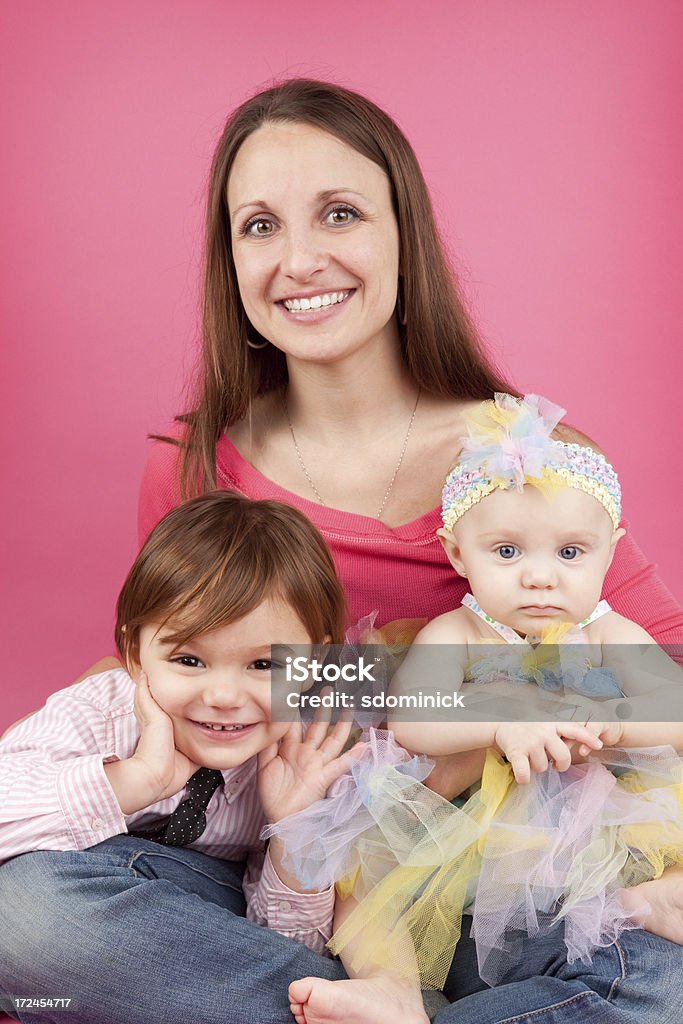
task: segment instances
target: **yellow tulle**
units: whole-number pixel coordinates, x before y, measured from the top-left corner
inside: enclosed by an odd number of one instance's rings
[[[377,969],[405,976],[427,988],[442,988],[460,935],[462,912],[468,912],[484,867],[489,887],[476,897],[485,915],[503,915],[517,896],[522,906],[531,891],[543,902],[543,867],[562,868],[562,899],[534,909],[550,912],[555,919],[585,920],[595,905],[598,917],[606,896],[622,887],[658,877],[667,866],[683,863],[683,762],[671,751],[668,757],[659,750],[637,752],[638,770],[625,770],[618,778],[598,763],[573,769],[574,776],[554,774],[549,792],[554,808],[563,814],[565,792],[574,794],[567,829],[579,835],[576,857],[555,862],[565,828],[543,814],[543,786],[518,787],[509,765],[492,751],[488,751],[480,788],[458,809],[415,782],[415,789],[405,791],[417,809],[409,836],[400,814],[381,816],[383,834],[361,840],[358,871],[337,885],[341,896],[353,895],[360,903],[327,944],[334,954],[345,953],[345,962],[355,974]],[[623,753],[623,764],[630,764],[630,752],[610,752],[613,767]],[[584,786],[582,771],[598,782],[591,791]],[[526,889],[526,869],[535,876],[534,889]],[[400,836],[392,834],[391,822],[402,831]],[[622,807],[628,820],[619,819]],[[395,852],[386,857],[387,845]]]
[[[339,892],[345,897],[352,893],[361,903],[329,940],[328,947],[336,956],[345,951],[348,965],[356,973],[369,969],[379,969],[401,974],[414,980],[416,975],[424,988],[441,988],[444,984],[461,930],[461,920],[469,888],[476,883],[481,861],[481,841],[491,820],[505,799],[513,780],[511,769],[498,755],[489,750],[482,778],[481,789],[470,798],[461,810],[422,787],[423,795],[440,813],[435,821],[423,815],[423,823],[414,837],[415,843],[405,861],[387,873],[368,891],[364,888],[362,867],[352,880],[343,880]],[[396,948],[405,932],[411,939],[415,956],[397,956]]]

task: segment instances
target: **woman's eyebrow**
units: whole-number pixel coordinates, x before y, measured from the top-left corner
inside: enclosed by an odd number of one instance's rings
[[[267,205],[264,200],[256,199],[242,204],[235,209],[230,218],[231,222],[233,222],[239,213],[243,210],[253,206],[258,207],[266,207]]]
[[[350,188],[344,187],[338,187],[334,188],[328,189],[322,191],[317,194],[316,199],[320,201],[324,201],[337,194],[342,193],[354,195],[366,202],[370,202],[370,199],[362,193]]]

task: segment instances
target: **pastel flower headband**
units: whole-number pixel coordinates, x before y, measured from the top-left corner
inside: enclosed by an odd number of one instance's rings
[[[580,489],[596,498],[609,514],[616,530],[621,519],[621,490],[615,471],[602,455],[588,447],[552,439],[551,433],[567,411],[541,397],[529,394],[522,399],[504,393],[496,393],[494,401],[485,401],[468,419],[469,436],[464,440],[457,465],[447,478],[442,495],[442,518],[445,528],[451,530],[464,513],[495,490],[521,489],[529,483],[548,494],[563,486]]]

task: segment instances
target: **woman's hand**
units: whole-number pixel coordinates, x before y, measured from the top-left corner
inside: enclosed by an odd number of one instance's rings
[[[135,753],[132,757],[122,761],[106,764],[104,768],[124,814],[132,814],[158,801],[177,794],[199,767],[175,747],[173,725],[170,718],[157,703],[150,691],[148,678],[141,672],[136,687],[134,710],[141,732]]]
[[[579,752],[602,749],[603,742],[593,729],[575,722],[541,723],[516,722],[497,725],[494,738],[495,744],[511,764],[516,781],[521,784],[527,784],[530,780],[531,771],[540,772],[547,770],[551,760],[558,771],[566,771],[572,763],[572,745],[565,740],[579,742]]]

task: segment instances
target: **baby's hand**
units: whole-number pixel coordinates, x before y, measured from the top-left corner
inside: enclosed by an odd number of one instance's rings
[[[352,724],[350,720],[340,720],[328,734],[329,714],[321,709],[305,733],[301,721],[293,722],[279,743],[273,744],[258,755],[258,792],[268,822],[272,824],[287,816],[302,810],[324,797],[329,787],[349,768],[350,760],[363,749],[364,744],[357,744],[345,755],[340,754],[350,734]]]
[[[587,727],[574,722],[542,723],[503,723],[497,727],[494,738],[496,745],[511,764],[516,781],[526,785],[530,780],[531,771],[540,772],[547,770],[551,759],[557,771],[565,771],[570,767],[572,758],[570,746],[565,740],[578,741],[588,751],[602,748],[603,742],[595,732]]]
[[[603,745],[609,747],[619,745],[621,742],[623,734],[623,723],[619,722],[597,722],[587,721],[585,727],[601,740]],[[590,754],[592,749],[583,743],[578,743],[571,746],[576,747],[581,758],[585,758]]]

